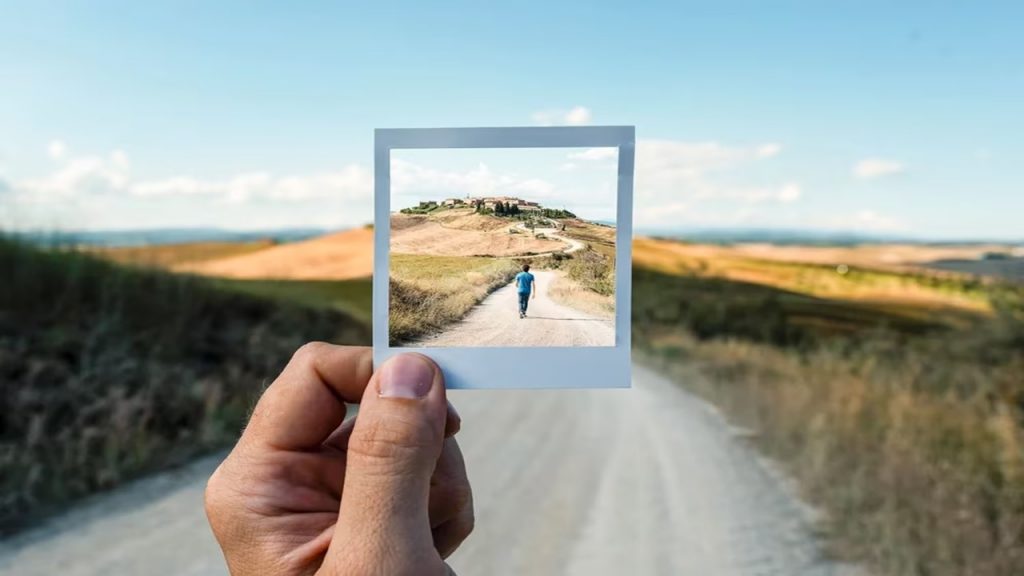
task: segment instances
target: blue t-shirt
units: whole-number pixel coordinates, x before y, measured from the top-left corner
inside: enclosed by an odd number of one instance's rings
[[[523,271],[517,274],[516,278],[518,287],[518,293],[523,294],[527,294],[531,292],[532,283],[534,282],[534,277],[531,273]]]

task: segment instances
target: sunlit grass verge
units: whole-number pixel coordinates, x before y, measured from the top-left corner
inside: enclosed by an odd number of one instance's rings
[[[459,257],[394,254],[390,256],[390,286],[389,341],[395,346],[414,338],[438,331],[465,315],[472,307],[496,289],[509,283],[519,270],[522,263],[515,260],[480,257]]]
[[[0,533],[9,531],[76,498],[117,485],[141,474],[179,464],[198,454],[226,446],[235,440],[255,399],[302,343],[311,340],[367,344],[370,331],[361,323],[341,312],[259,297],[218,286],[209,280],[121,266],[83,254],[40,250],[0,239],[0,368]]]
[[[601,318],[610,319],[614,318],[615,312],[615,299],[613,294],[603,295],[586,288],[576,281],[566,276],[558,276],[547,289],[547,294],[556,302],[565,306],[588,313]]]

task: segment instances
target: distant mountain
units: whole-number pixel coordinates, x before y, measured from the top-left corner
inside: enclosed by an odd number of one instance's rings
[[[11,234],[15,237],[39,245],[53,246],[70,245],[80,245],[109,247],[138,246],[218,241],[223,242],[238,242],[269,238],[281,242],[289,242],[307,239],[325,234],[328,230],[316,228],[296,228],[248,231],[227,230],[216,228],[168,228],[156,229],[93,231],[45,232],[18,232]]]

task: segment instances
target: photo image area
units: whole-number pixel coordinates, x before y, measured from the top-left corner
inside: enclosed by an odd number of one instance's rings
[[[388,339],[392,347],[609,347],[615,345],[616,220],[618,149],[614,147],[576,147],[572,148],[494,148],[394,150],[390,158],[390,202]]]

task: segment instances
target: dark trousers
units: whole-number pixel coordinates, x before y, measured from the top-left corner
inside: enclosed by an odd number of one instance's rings
[[[526,313],[530,295],[529,293],[518,293],[519,303],[519,311],[521,315]]]

